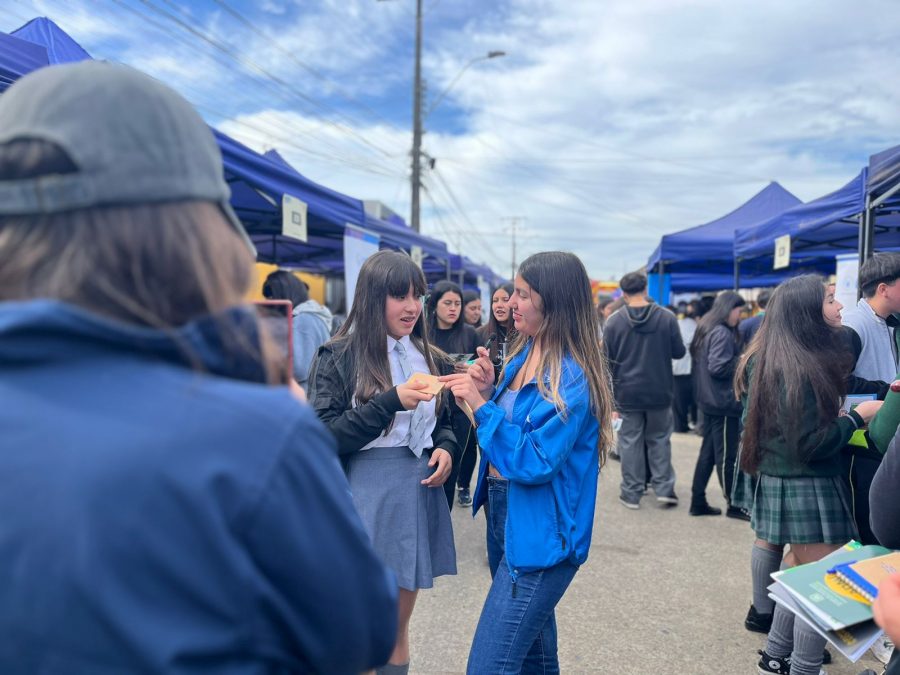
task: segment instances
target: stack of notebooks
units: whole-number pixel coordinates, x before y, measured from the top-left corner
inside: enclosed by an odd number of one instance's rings
[[[771,598],[807,623],[830,642],[836,649],[853,662],[857,661],[880,636],[882,632],[874,622],[871,605],[877,594],[878,585],[884,578],[900,570],[900,554],[879,546],[863,546],[857,542],[851,541],[840,549],[819,561],[778,572],[772,575],[774,582],[768,589]]]

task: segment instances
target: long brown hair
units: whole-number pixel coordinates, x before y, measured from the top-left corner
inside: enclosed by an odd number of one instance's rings
[[[346,321],[331,342],[337,349],[353,358],[356,379],[355,398],[360,403],[366,403],[378,394],[394,387],[387,352],[388,330],[384,315],[388,296],[406,297],[411,287],[415,296],[425,296],[427,285],[423,272],[408,255],[393,251],[381,251],[369,257],[361,267],[355,288],[353,304]],[[415,323],[410,339],[423,356],[432,374],[438,374],[424,324],[424,312]]]
[[[768,450],[763,446],[768,438],[783,436],[789,448],[797,446],[799,425],[790,423],[810,413],[804,407],[810,393],[815,397],[815,413],[822,428],[838,415],[841,399],[846,393],[846,379],[851,369],[851,359],[837,329],[828,326],[823,315],[823,303],[826,291],[823,279],[815,275],[803,275],[786,280],[776,288],[766,309],[765,319],[741,359],[735,373],[735,391],[738,397],[746,396],[746,416],[742,439],[741,468],[751,474],[757,472],[761,460]]]
[[[541,346],[541,358],[538,364],[536,377],[539,391],[544,398],[554,404],[561,414],[565,415],[566,403],[561,394],[562,365],[564,357],[570,356],[582,370],[589,393],[591,409],[600,426],[598,445],[601,465],[605,462],[608,450],[612,444],[612,397],[609,371],[600,346],[600,338],[593,305],[590,281],[582,262],[574,254],[563,252],[544,252],[530,256],[519,267],[518,273],[540,297],[543,320],[534,338]],[[519,339],[514,346],[510,358],[521,352],[527,343],[526,339]]]
[[[198,201],[94,207],[64,213],[0,217],[0,301],[53,298],[125,323],[149,327],[173,334],[177,328],[195,319],[219,313],[244,301],[254,274],[251,254],[215,204]],[[67,156],[54,144],[37,140],[23,140],[0,145],[0,179],[11,180],[78,170]],[[253,344],[237,328],[221,323],[223,345],[259,360],[270,382],[279,381],[282,370],[277,351],[261,327],[262,344]],[[184,346],[185,354],[197,369],[203,368]]]

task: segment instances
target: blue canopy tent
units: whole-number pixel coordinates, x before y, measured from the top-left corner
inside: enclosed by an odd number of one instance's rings
[[[46,17],[40,17],[33,19],[11,33],[13,36],[44,47],[49,59],[49,64],[56,64],[73,62],[92,59],[91,55],[55,23]],[[46,61],[43,65],[49,65]]]
[[[733,238],[736,230],[770,218],[797,204],[801,201],[776,182],[772,182],[746,202],[731,212],[713,221],[664,236],[657,248],[648,260],[648,269],[660,275],[671,274],[672,292],[683,292],[699,290],[713,290],[733,287],[735,279],[735,260],[733,250]],[[778,275],[756,274],[753,278],[754,285],[770,285],[779,279]]]
[[[16,80],[27,73],[49,64],[49,58],[46,49],[42,46],[8,34],[0,33],[0,94],[4,91]]]
[[[894,146],[874,155],[869,159],[865,206],[859,240],[860,264],[873,254],[876,234],[880,231],[896,229],[896,225],[892,222],[884,223],[886,215],[890,221],[896,221],[896,215],[900,210],[900,146]],[[883,243],[883,235],[879,240],[879,248],[887,248],[891,245]]]
[[[810,202],[795,207],[772,219],[755,227],[739,230],[735,236],[734,250],[737,259],[751,261],[755,265],[771,268],[774,255],[774,241],[780,236],[791,235],[791,255],[790,264],[795,273],[816,270],[831,273],[835,268],[835,258],[837,254],[858,251],[860,243],[860,222],[866,210],[868,168],[863,168],[858,175],[841,188]],[[900,234],[897,230],[900,219],[896,214],[884,212],[880,216],[876,230],[879,236],[879,248],[890,250],[900,249]]]
[[[445,273],[449,254],[445,243],[416,232],[402,223],[398,224],[393,222],[376,218],[365,213],[362,202],[327,189],[317,185],[322,190],[328,190],[329,196],[341,198],[353,207],[355,213],[345,213],[346,218],[343,222],[362,226],[378,235],[383,247],[409,252],[412,246],[421,246],[425,259],[429,257],[440,261],[440,267]],[[311,185],[316,185],[303,176],[286,161],[275,149],[266,152],[263,157],[277,167]],[[294,194],[299,198],[306,202],[305,196]],[[342,248],[339,252],[342,267]]]

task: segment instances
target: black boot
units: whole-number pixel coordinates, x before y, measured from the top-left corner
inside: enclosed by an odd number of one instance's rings
[[[757,611],[753,605],[751,605],[744,622],[745,628],[750,631],[766,634],[770,631],[773,618],[773,613],[764,614]]]
[[[710,506],[706,501],[701,502],[692,502],[689,512],[691,516],[717,516],[723,514],[720,508]]]

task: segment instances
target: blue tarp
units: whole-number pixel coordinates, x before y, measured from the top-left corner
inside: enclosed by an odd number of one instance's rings
[[[895,186],[900,180],[900,144],[871,156],[869,160],[867,187],[868,192],[872,198],[877,198]]]
[[[14,36],[0,33],[0,92],[4,91],[16,80],[27,73],[49,64],[49,58],[46,49],[42,46]]]
[[[92,59],[91,55],[86,51],[73,39],[51,20],[45,17],[39,17],[32,20],[11,33],[14,36],[45,47],[50,63],[56,64],[73,62]]]
[[[664,273],[705,273],[726,275],[733,272],[733,241],[735,230],[756,224],[799,204],[800,200],[777,183],[773,182],[742,205],[726,215],[710,222],[665,236],[648,261],[648,270],[655,270],[661,261],[664,265]]]
[[[857,249],[859,228],[858,215],[864,210],[867,171],[865,167],[859,174],[841,188],[812,201],[792,208],[779,215],[752,227],[739,229],[734,236],[734,255],[741,259],[760,258],[759,264],[771,263],[774,253],[774,242],[778,236],[791,235],[791,265],[807,262],[811,263],[817,258],[832,258],[838,253]]]

